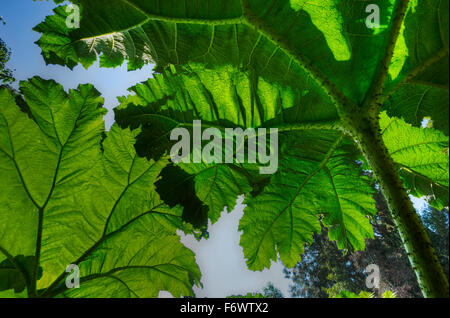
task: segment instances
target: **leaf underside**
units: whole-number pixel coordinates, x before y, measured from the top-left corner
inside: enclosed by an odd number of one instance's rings
[[[14,265],[16,275],[19,270],[30,294],[34,292],[33,281],[37,281],[37,293],[54,296],[97,297],[156,297],[161,290],[167,290],[177,297],[192,294],[192,283],[199,284],[200,275],[193,253],[180,243],[176,230],[183,227],[180,207],[170,208],[162,202],[153,185],[167,162],[163,160],[153,161],[138,157],[133,146],[137,131],[123,130],[115,126],[102,138],[104,131],[102,99],[92,85],[82,85],[66,94],[60,85],[36,77],[20,85],[30,111],[31,119],[15,105],[14,100],[5,89],[0,92],[0,174],[3,181],[0,186],[1,205],[0,210],[0,263]],[[81,288],[66,290],[64,282],[66,268],[70,263],[80,266]],[[31,255],[32,269],[11,256],[24,254]],[[42,275],[37,276],[37,268],[42,270]]]

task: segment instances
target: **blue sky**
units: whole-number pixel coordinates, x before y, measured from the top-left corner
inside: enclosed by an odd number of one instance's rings
[[[46,65],[41,55],[41,51],[35,43],[39,38],[39,34],[31,29],[44,20],[45,16],[50,15],[55,5],[50,1],[35,2],[31,0],[0,0],[0,15],[6,20],[6,25],[0,25],[0,36],[7,44],[12,52],[8,67],[14,70],[14,75],[17,81],[13,86],[17,87],[19,81],[26,80],[34,76],[39,76],[45,79],[53,79],[63,85],[65,89],[76,88],[79,84],[91,83],[100,91],[105,99],[105,106],[108,110],[105,120],[107,129],[113,124],[114,120],[112,109],[118,105],[116,97],[126,95],[128,88],[151,77],[153,65],[149,65],[140,70],[128,73],[125,65],[115,69],[102,69],[96,64],[87,70],[80,66],[75,67],[73,71],[64,67],[52,65]],[[191,237],[183,237],[182,242],[196,253],[196,258],[202,272],[203,289],[195,288],[195,292],[198,297],[224,297],[235,294],[245,294],[249,292],[260,292],[267,283],[271,282],[282,291],[285,296],[289,296],[288,289],[290,281],[284,278],[282,271],[283,267],[281,263],[273,263],[271,269],[260,272],[252,272],[247,269],[242,250],[239,244],[238,222],[242,215],[244,206],[239,203],[231,214],[223,212],[220,220],[208,229],[211,235],[209,239],[198,242]]]

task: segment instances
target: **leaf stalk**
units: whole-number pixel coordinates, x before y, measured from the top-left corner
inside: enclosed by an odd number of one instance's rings
[[[397,168],[382,139],[380,132],[379,119],[358,113],[353,115],[353,135],[358,142],[360,148],[369,164],[372,168],[375,176],[385,197],[412,267],[417,277],[418,283],[423,293],[424,297],[441,298],[449,298],[449,285],[435,251],[428,236],[427,232],[408,195],[399,176]]]

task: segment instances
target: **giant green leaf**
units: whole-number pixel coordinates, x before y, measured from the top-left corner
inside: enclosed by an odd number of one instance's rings
[[[67,14],[64,7],[55,8],[55,13],[34,29],[42,34],[38,42],[46,62],[72,67],[79,63],[87,68],[99,58],[102,67],[115,67],[127,61],[130,71],[150,62],[157,64],[155,77],[131,89],[135,95],[119,99],[120,103],[115,115],[121,127],[143,128],[136,144],[137,153],[157,161],[168,153],[172,142],[167,138],[174,127],[191,128],[195,119],[222,131],[226,128],[280,128],[280,168],[272,177],[256,177],[257,164],[188,164],[172,165],[163,170],[157,187],[163,201],[171,207],[183,204],[183,217],[202,223],[207,205],[210,218],[215,221],[223,205],[232,206],[237,194],[245,193],[247,207],[240,224],[242,245],[249,269],[262,270],[278,257],[289,267],[299,261],[304,247],[323,226],[328,227],[330,237],[343,250],[362,250],[366,238],[373,237],[369,219],[375,212],[371,182],[362,172],[357,147],[361,147],[369,162],[376,162],[376,174],[382,184],[393,184],[393,193],[386,192],[399,208],[404,191],[399,180],[385,180],[392,176],[396,179],[394,162],[410,194],[428,194],[438,185],[444,189],[430,199],[436,206],[445,204],[442,196],[448,188],[448,174],[443,173],[443,167],[448,161],[448,122],[442,115],[448,114],[448,72],[439,72],[448,62],[448,2],[441,0],[377,0],[381,15],[381,26],[371,29],[366,24],[368,2],[356,0],[248,0],[218,1],[73,0],[82,7],[81,29],[68,30],[65,22]],[[410,244],[421,227],[411,205],[404,205],[406,212],[393,215],[400,218],[413,265],[419,277],[432,276],[421,271],[427,260],[417,260],[415,247]],[[407,124],[419,125],[426,116],[439,131],[418,129]],[[377,114],[383,105],[391,118],[382,113],[381,126],[384,143],[378,137]],[[429,282],[441,294],[437,281]],[[386,146],[393,160],[383,155]],[[419,245],[427,241],[427,237],[420,237]],[[434,254],[427,248],[428,257]]]
[[[104,127],[102,117],[105,113],[99,93],[90,85],[82,85],[67,94],[61,86],[52,81],[35,78],[20,84],[28,107],[28,114],[21,111],[7,90],[0,90],[0,174],[2,182],[0,186],[0,275],[16,282],[5,287],[20,292],[26,287],[29,296],[110,297],[156,297],[161,290],[166,290],[176,296],[192,294],[192,285],[199,282],[200,274],[192,252],[181,244],[176,230],[183,227],[180,208],[166,206],[156,193],[154,183],[167,163],[165,159],[156,161],[138,157],[133,146],[138,131],[122,130],[114,125],[103,141]],[[71,264],[80,266],[81,288],[66,289],[66,267]],[[5,289],[2,277],[1,289]]]

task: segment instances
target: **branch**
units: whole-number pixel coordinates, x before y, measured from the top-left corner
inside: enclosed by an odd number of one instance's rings
[[[392,19],[391,22],[391,30],[383,59],[379,63],[373,80],[363,103],[363,108],[378,112],[382,105],[381,101],[382,101],[384,87],[388,74],[389,67],[393,56],[395,47],[401,30],[401,28],[410,0],[399,0]]]

